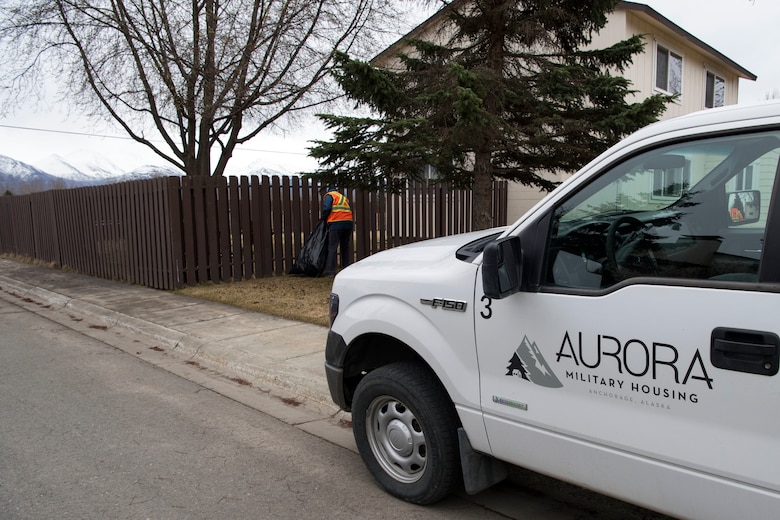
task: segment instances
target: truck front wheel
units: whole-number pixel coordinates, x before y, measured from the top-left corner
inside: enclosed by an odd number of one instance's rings
[[[367,374],[356,388],[352,405],[353,433],[362,459],[376,480],[389,493],[410,502],[423,505],[436,502],[453,492],[461,480],[457,432],[458,420],[454,407],[444,390],[424,366],[413,363],[393,363],[379,368]]]

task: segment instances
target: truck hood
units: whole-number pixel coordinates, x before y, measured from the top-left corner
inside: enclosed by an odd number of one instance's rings
[[[375,269],[379,267],[409,269],[413,268],[428,269],[442,262],[453,261],[457,258],[464,261],[469,262],[481,253],[485,241],[499,235],[506,227],[502,227],[426,240],[394,248],[374,254],[347,268],[344,272],[349,272],[350,270],[364,268]]]

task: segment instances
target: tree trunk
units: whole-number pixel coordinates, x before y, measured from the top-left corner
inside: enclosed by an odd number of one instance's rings
[[[472,189],[472,230],[476,231],[494,227],[492,205],[493,200],[491,152],[477,152],[475,156],[474,173],[474,183]]]
[[[503,0],[490,0],[485,9],[490,13],[491,25],[488,35],[487,67],[493,80],[488,82],[488,92],[483,101],[486,112],[496,120],[501,118],[500,93],[500,80],[503,76],[506,59],[506,51],[507,25],[511,3]],[[492,154],[495,146],[495,142],[491,134],[491,129],[483,129],[480,133],[482,139],[475,153],[472,226],[473,230],[489,229],[495,225],[493,218],[493,191],[492,187],[493,173]]]

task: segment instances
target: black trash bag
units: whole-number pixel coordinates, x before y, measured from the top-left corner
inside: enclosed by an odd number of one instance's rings
[[[290,269],[289,274],[300,274],[313,277],[318,277],[324,269],[327,260],[328,246],[328,230],[325,220],[320,220],[304,243],[299,253],[293,261],[293,265]]]

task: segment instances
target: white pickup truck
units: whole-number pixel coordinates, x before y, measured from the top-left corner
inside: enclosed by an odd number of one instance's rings
[[[780,518],[780,219],[780,103],[754,106],[714,109],[651,125],[610,148],[507,228],[431,240],[376,254],[345,269],[334,279],[325,367],[333,400],[351,413],[356,444],[370,472],[387,491],[407,501],[429,505],[461,487],[473,494],[506,477],[506,463],[527,468],[683,519]]]

